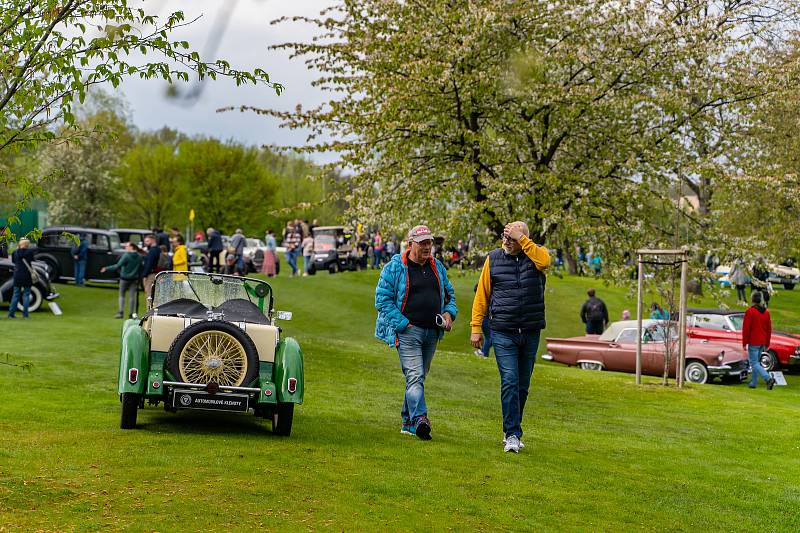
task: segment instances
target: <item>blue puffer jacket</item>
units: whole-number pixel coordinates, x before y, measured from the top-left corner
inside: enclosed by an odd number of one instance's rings
[[[409,324],[409,320],[401,313],[407,300],[408,272],[407,264],[409,250],[402,255],[396,253],[391,260],[383,269],[376,289],[375,304],[378,314],[376,323],[375,336],[391,346],[396,346],[398,332],[405,330]],[[442,263],[431,257],[431,264],[437,274],[441,295],[441,313],[448,312],[454,320],[457,314],[457,310],[454,290],[447,277],[446,271]],[[440,338],[445,333],[440,330]]]

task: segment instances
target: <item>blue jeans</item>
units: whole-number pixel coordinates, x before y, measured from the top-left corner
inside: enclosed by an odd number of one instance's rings
[[[540,336],[540,330],[534,330],[521,332],[513,332],[492,330],[492,339],[501,382],[501,401],[503,417],[503,430],[506,437],[513,435],[521,438],[523,433],[521,425]]]
[[[304,255],[303,258],[304,273],[308,274],[309,273],[309,269],[312,263],[312,257],[314,256],[308,255]]]
[[[492,346],[492,337],[491,330],[489,326],[489,320],[488,316],[483,319],[482,325],[482,332],[484,336],[484,342],[481,350],[485,356],[489,356],[489,352]]]
[[[298,271],[297,262],[296,264],[297,257],[299,253],[297,250],[291,250],[286,252],[286,257],[288,265],[292,268],[292,275],[296,275]]]
[[[13,292],[8,314],[9,317],[13,318],[17,309],[20,298],[20,293],[22,293],[23,317],[27,318],[29,315],[28,311],[31,291],[31,286],[26,287],[16,286],[13,287]]]
[[[85,281],[86,263],[88,262],[85,260],[78,260],[74,262],[74,277],[76,285],[84,285]]]
[[[758,383],[758,379],[759,375],[766,383],[771,377],[761,364],[759,360],[760,354],[764,352],[768,347],[761,345],[748,345],[748,357],[751,370],[751,376],[749,384],[750,387],[756,387]]]
[[[374,250],[373,255],[373,266],[372,264],[373,269],[377,269],[381,268],[382,256],[382,251],[380,250]]]
[[[429,371],[435,350],[438,344],[439,334],[438,329],[428,329],[414,326],[398,334],[398,343],[397,347],[401,366],[406,381],[406,385],[401,413],[404,424],[415,422],[421,415],[427,415],[427,408],[424,396],[424,381]]]

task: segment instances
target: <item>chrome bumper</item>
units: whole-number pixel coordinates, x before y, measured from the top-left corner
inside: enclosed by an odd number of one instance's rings
[[[218,385],[220,391],[242,392],[260,393],[260,388],[246,387],[232,386]],[[205,390],[207,389],[208,384],[197,384],[181,382],[163,381],[163,385],[194,388]]]
[[[741,377],[749,375],[749,369],[745,367],[746,368],[738,369],[734,370],[730,365],[724,364],[725,365],[713,366],[708,366],[707,368],[709,375],[714,376],[737,376]]]
[[[553,361],[554,359],[552,355],[548,353],[545,353],[540,356],[541,358],[542,359],[548,361]]]

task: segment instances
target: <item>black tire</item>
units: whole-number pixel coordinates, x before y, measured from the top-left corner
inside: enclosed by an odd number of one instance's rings
[[[290,436],[293,419],[294,403],[287,403],[279,402],[273,414],[272,423],[272,430],[274,434],[281,436]]]
[[[339,267],[338,262],[334,262],[328,267],[329,274],[335,274],[339,272]]]
[[[141,401],[141,395],[134,393],[122,393],[121,398],[121,410],[120,429],[134,429],[136,425],[137,416],[139,405]]]
[[[784,285],[785,290],[793,290],[795,286],[795,284],[789,283],[784,283],[783,287]]]
[[[704,384],[710,381],[708,370],[705,364],[699,361],[694,360],[692,361],[687,361],[684,373],[685,380],[697,384]]]
[[[35,312],[40,308],[42,304],[44,299],[40,289],[36,285],[32,285],[31,290],[29,304],[29,313]],[[21,298],[17,305],[18,312],[23,312],[23,304]]]
[[[759,357],[759,362],[763,368],[769,372],[779,370],[780,365],[779,361],[775,352],[771,350],[762,353]]]
[[[186,382],[186,377],[179,367],[180,355],[189,340],[198,334],[210,331],[218,331],[230,335],[240,343],[245,351],[247,368],[244,373],[244,378],[239,386],[247,386],[258,376],[259,361],[256,346],[250,337],[240,328],[230,323],[218,320],[213,320],[194,323],[182,331],[173,341],[169,349],[166,361],[167,368],[177,380]]]
[[[312,262],[309,266],[308,270],[308,274],[311,276],[316,275],[316,268]]]

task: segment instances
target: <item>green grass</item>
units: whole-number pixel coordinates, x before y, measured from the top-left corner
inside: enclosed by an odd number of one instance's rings
[[[60,284],[62,317],[40,312],[27,321],[0,319],[0,350],[34,363],[31,373],[0,364],[0,531],[67,530],[189,531],[194,530],[459,530],[509,531],[618,530],[800,530],[800,464],[798,460],[799,378],[789,375],[789,387],[751,391],[743,385],[693,386],[681,391],[647,378],[645,386],[635,387],[632,375],[589,372],[548,363],[537,363],[524,423],[526,448],[520,455],[502,454],[498,374],[493,360],[475,359],[468,344],[468,325],[475,275],[454,276],[460,312],[455,329],[439,346],[426,387],[435,440],[426,443],[399,433],[403,380],[395,352],[373,339],[375,271],[275,280],[276,308],[294,311],[294,320],[283,324],[286,333],[299,339],[306,357],[306,402],[297,410],[291,438],[273,438],[266,423],[251,416],[164,412],[160,406],[139,413],[139,430],[120,431],[116,382],[120,321],[114,320],[116,290],[102,287],[80,289]],[[548,337],[581,334],[578,310],[593,279],[550,277],[547,290]],[[776,326],[795,327],[800,323],[800,291],[781,291],[771,303]],[[598,295],[607,301],[613,318],[636,306],[625,290],[598,286]]]

